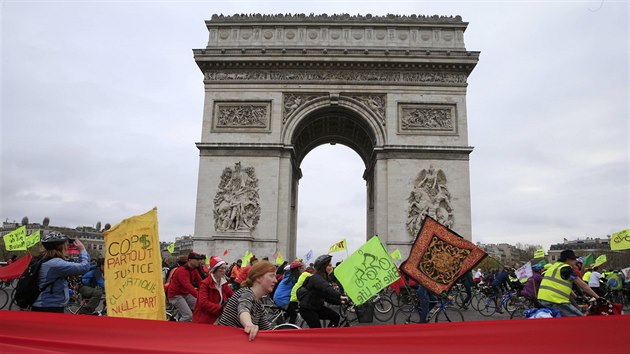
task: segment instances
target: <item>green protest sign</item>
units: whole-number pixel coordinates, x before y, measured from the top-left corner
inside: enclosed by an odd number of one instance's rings
[[[15,230],[3,236],[4,241],[6,250],[8,251],[27,250],[25,238],[26,238],[26,226],[21,226]]]
[[[370,240],[351,255],[337,267],[334,271],[335,276],[339,281],[348,295],[356,305],[361,305],[384,288],[400,278],[398,271],[378,236],[374,236]]]
[[[25,240],[26,246],[28,248],[29,248],[40,242],[40,231],[38,230],[27,236]]]

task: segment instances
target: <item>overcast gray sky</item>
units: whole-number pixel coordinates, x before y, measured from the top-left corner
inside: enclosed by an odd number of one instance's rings
[[[538,243],[546,247],[565,238],[602,237],[629,227],[628,163],[628,6],[626,1],[415,2],[411,1],[4,1],[1,10],[1,95],[0,218],[19,221],[24,215],[39,223],[47,215],[53,225],[75,226],[114,223],[157,207],[162,241],[193,233],[198,169],[198,151],[194,143],[200,141],[203,103],[203,76],[192,58],[192,48],[204,48],[208,39],[204,22],[215,13],[314,13],[460,15],[469,23],[464,39],[468,50],[481,51],[480,61],[470,77],[467,98],[470,145],[476,147],[470,158],[473,229],[472,241],[487,243]],[[302,164],[304,176],[300,183],[298,256],[315,247],[315,253],[346,237],[352,252],[365,241],[365,184],[361,177],[364,167],[358,155],[343,146],[326,145],[313,150]]]

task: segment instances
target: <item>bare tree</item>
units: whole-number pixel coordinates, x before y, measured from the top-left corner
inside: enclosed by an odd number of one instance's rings
[[[22,219],[22,225],[28,225],[29,221],[28,217],[26,216],[25,215]]]
[[[50,221],[49,217],[46,217],[44,218],[42,223],[45,228],[47,228],[49,225]]]

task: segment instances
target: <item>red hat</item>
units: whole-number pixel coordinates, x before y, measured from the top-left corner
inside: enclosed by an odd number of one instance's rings
[[[224,264],[226,264],[227,263],[220,258],[216,256],[212,256],[210,259],[210,271],[212,272],[219,267]]]
[[[298,261],[295,261],[290,264],[290,269],[292,270],[296,268],[302,267],[303,265],[302,263]]]

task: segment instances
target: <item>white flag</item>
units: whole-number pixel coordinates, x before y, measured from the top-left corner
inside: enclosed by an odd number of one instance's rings
[[[527,278],[531,277],[533,274],[531,264],[531,262],[528,262],[522,266],[518,269],[515,272],[518,279]]]

